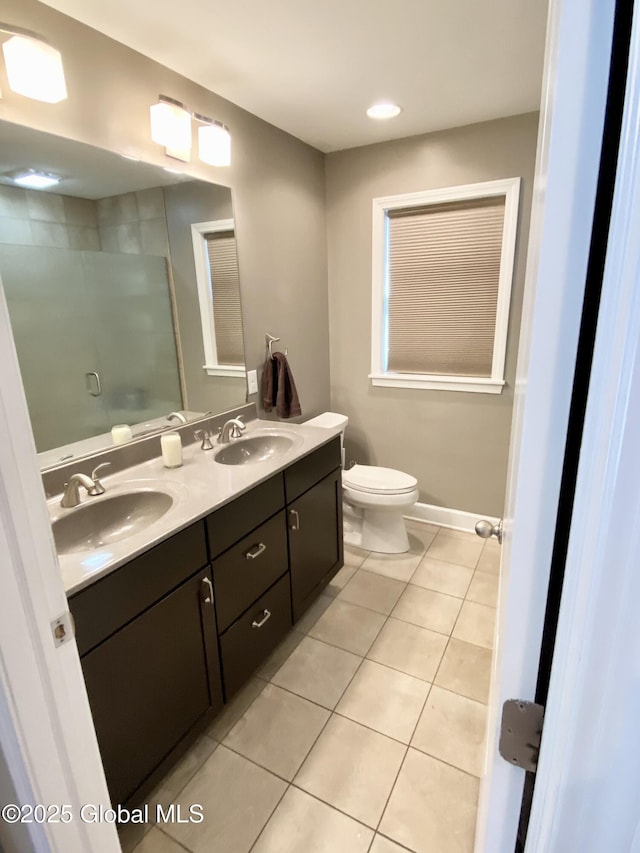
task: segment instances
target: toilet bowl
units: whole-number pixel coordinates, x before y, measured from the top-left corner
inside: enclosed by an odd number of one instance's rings
[[[418,501],[417,481],[415,477],[397,470],[382,467],[357,464],[342,473],[344,532],[345,543],[367,550],[383,553],[403,553],[410,549],[403,514]],[[348,417],[328,412],[306,422],[307,426],[340,429],[342,445]]]

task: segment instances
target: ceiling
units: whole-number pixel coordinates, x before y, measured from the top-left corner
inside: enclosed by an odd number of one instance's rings
[[[50,5],[180,73],[317,148],[326,152],[532,111],[539,108],[547,9],[544,0],[335,0],[181,0],[178,8],[172,0],[45,0]],[[384,99],[395,101],[404,108],[398,118],[382,122],[366,118],[365,110],[372,102]]]

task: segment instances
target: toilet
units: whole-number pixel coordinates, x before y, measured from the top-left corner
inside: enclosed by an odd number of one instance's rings
[[[344,471],[344,432],[348,423],[348,417],[337,413],[327,412],[305,422],[306,426],[341,430],[344,537],[345,543],[367,550],[383,553],[402,553],[409,550],[409,542],[403,515],[418,499],[417,479],[411,475],[389,468],[357,464]]]

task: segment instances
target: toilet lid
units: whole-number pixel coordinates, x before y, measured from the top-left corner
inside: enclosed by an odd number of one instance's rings
[[[387,494],[403,494],[413,491],[417,485],[417,478],[397,470],[381,467],[355,464],[351,469],[343,472],[342,480],[344,485],[352,489],[370,493]]]

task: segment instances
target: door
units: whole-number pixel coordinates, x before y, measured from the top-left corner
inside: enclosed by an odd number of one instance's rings
[[[484,778],[481,786],[475,853],[514,853],[524,785],[524,771],[508,765],[497,753],[501,708],[506,699],[535,697],[570,410],[598,182],[607,96],[615,4],[567,2],[551,5],[541,120],[513,419],[503,535],[501,575]],[[576,97],[587,89],[590,98]]]
[[[108,785],[113,805],[124,804],[157,766],[210,708],[222,707],[212,595],[203,596],[204,582],[212,590],[210,569],[192,578],[83,657],[82,667]]]
[[[311,602],[314,591],[332,569],[342,563],[341,541],[342,537],[342,512],[341,471],[337,470],[319,482],[288,506],[289,548],[294,622],[298,619]]]
[[[87,291],[81,253],[40,246],[0,245],[0,267],[12,324],[13,333],[37,448],[39,452],[59,447],[108,431],[112,424],[102,391],[100,376],[102,369],[94,335],[95,316]]]

